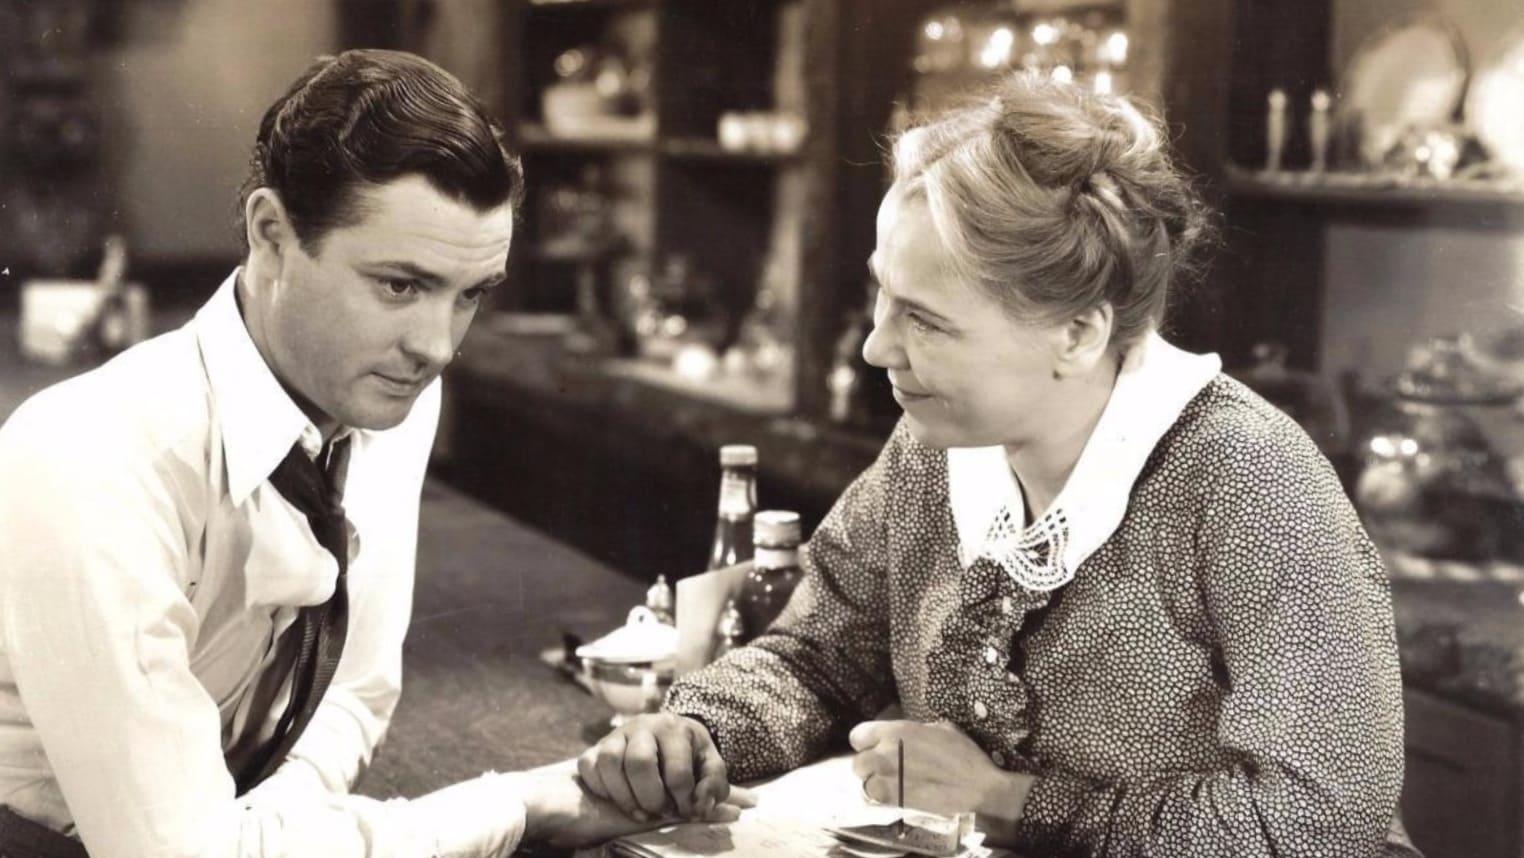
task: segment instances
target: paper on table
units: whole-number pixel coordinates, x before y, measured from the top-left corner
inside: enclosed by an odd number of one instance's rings
[[[676,584],[675,608],[678,639],[676,661],[676,673],[681,675],[705,666],[711,660],[715,639],[715,630],[726,600],[739,592],[751,563],[748,562],[681,579]]]
[[[850,756],[838,756],[798,769],[752,788],[758,797],[757,807],[744,811],[737,822],[722,824],[684,824],[619,839],[609,846],[610,854],[635,858],[707,858],[720,855],[748,858],[783,855],[820,856],[833,855],[840,842],[824,829],[846,825],[889,824],[904,814],[898,807],[870,803],[863,797],[860,782],[852,772]],[[996,849],[965,847],[959,858],[1014,857],[1012,853]]]

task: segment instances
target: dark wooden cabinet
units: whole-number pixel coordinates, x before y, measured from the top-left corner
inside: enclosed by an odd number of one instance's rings
[[[1524,819],[1521,815],[1521,780],[1524,776],[1524,760],[1521,729],[1518,719],[1480,713],[1411,687],[1405,692],[1406,740],[1406,776],[1401,805],[1403,818],[1414,843],[1430,858],[1516,858],[1524,853]]]

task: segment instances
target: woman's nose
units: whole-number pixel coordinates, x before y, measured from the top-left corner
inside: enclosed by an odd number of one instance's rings
[[[864,342],[862,352],[865,361],[872,366],[885,369],[898,368],[903,362],[903,352],[894,334],[892,321],[884,318],[876,312],[873,326]]]

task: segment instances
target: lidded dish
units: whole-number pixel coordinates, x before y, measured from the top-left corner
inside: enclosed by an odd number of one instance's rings
[[[632,715],[658,709],[673,679],[678,636],[676,628],[664,622],[648,607],[638,606],[630,611],[625,624],[592,642],[578,647],[575,654],[581,663],[583,674],[594,694],[616,711],[610,725],[617,727]]]

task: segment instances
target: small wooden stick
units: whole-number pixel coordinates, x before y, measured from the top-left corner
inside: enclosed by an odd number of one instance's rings
[[[898,740],[898,782],[897,789],[898,805],[900,809],[904,809],[904,770],[905,766],[904,759],[904,742],[902,738]]]

